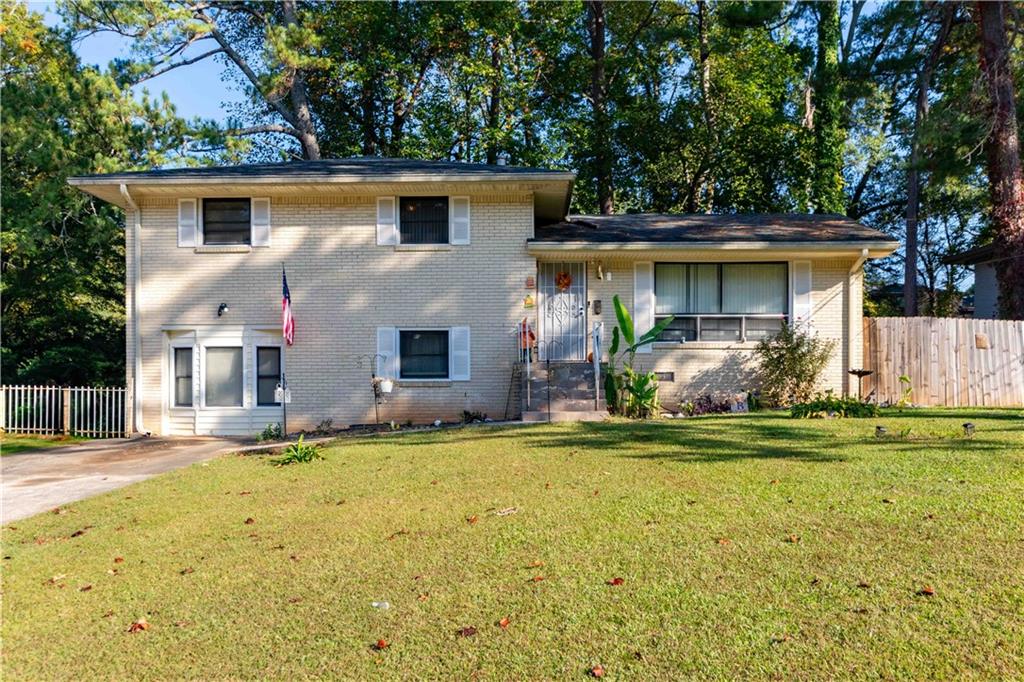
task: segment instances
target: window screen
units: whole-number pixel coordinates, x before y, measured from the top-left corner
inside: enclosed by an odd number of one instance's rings
[[[227,244],[251,244],[251,224],[250,219],[251,202],[249,198],[237,199],[204,199],[202,203],[203,207],[203,243],[208,245]]]
[[[400,378],[417,379],[428,379],[449,378],[449,331],[402,331],[400,333]]]
[[[405,244],[444,244],[449,243],[449,214],[448,197],[402,197],[400,201],[400,243]]]
[[[193,353],[192,348],[174,348],[174,406],[189,407],[193,406]]]
[[[280,370],[281,350],[277,347],[257,347],[257,404],[269,406],[280,404],[275,401],[274,393],[280,380]]]
[[[206,351],[206,375],[205,379],[206,395],[206,405],[210,407],[241,407],[243,404],[242,347],[208,347]]]
[[[722,312],[727,313],[754,314],[786,314],[788,288],[786,263],[750,263],[748,264],[722,264]]]

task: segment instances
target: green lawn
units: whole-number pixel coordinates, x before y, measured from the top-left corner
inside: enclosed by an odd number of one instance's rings
[[[32,450],[41,449],[73,444],[84,439],[67,436],[41,436],[0,433],[0,455],[9,455]]]
[[[265,457],[227,456],[9,526],[4,530],[3,671],[7,679],[308,677],[490,679],[582,678],[599,663],[611,678],[1018,678],[1024,675],[1024,415],[1019,411],[932,411],[861,420],[795,421],[777,413],[653,422],[488,427],[340,441],[317,463],[277,468]],[[880,441],[872,436],[876,423],[911,434]],[[130,624],[145,617],[150,629],[129,635]],[[978,427],[973,440],[960,435],[967,419]],[[387,611],[370,607],[375,599],[391,602]]]

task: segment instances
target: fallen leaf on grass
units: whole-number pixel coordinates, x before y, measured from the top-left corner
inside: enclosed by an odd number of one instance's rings
[[[131,624],[128,630],[129,633],[136,633],[142,631],[148,630],[150,626],[145,618],[140,618]]]
[[[295,596],[297,597],[292,597],[288,599],[288,603],[293,604],[298,603],[302,601],[302,599],[303,598]]]
[[[429,594],[427,593],[423,593],[419,595],[418,595],[417,599],[421,602],[426,602],[429,598]]]
[[[118,556],[113,559],[113,563],[117,564],[122,563],[124,562],[124,558],[122,556]]]
[[[599,490],[595,489],[593,492],[594,497],[599,495]]]
[[[508,508],[502,509],[495,512],[495,515],[500,516],[507,516],[515,514],[519,511],[517,507],[510,507]]]
[[[187,620],[180,620],[174,622],[175,627],[184,628],[189,626],[193,623],[192,622]]]
[[[779,637],[772,638],[772,644],[780,644],[791,640],[792,638],[789,634],[784,634]]]
[[[194,572],[194,569],[191,567],[187,567],[185,568],[180,570],[179,573],[181,575],[185,575],[190,574]]]
[[[592,667],[590,671],[590,675],[595,678],[602,678],[606,675],[605,670],[602,665],[599,664]]]
[[[242,496],[249,495],[253,494],[252,493],[251,491],[246,490],[244,491],[240,491],[238,494]]]
[[[255,519],[251,517],[249,517],[245,519],[244,524],[247,525],[251,525],[255,523]]]
[[[510,619],[507,617],[503,617],[498,623],[499,627],[503,629],[507,629],[508,628],[510,623]]]
[[[545,580],[544,576],[539,575],[535,575],[531,580],[533,582],[540,582],[544,580]]]
[[[616,577],[612,579],[605,582],[611,586],[618,586],[624,584],[624,579],[620,577]]]
[[[438,485],[439,481],[437,480],[432,480],[431,483],[431,485]]]
[[[107,572],[110,575],[117,575],[120,573],[119,569],[108,569]]]
[[[56,584],[65,579],[66,575],[64,574],[59,574],[53,576],[43,584],[52,584],[50,585]]]
[[[386,538],[388,541],[392,540],[399,536],[408,535],[410,531],[407,529],[401,529],[396,531]]]
[[[545,489],[550,489],[553,487],[551,483],[549,482],[548,481],[545,485]]]
[[[731,540],[727,538],[722,537],[717,539],[717,544],[724,546],[727,545],[731,544]]]
[[[871,584],[865,581],[860,581],[857,585],[858,588],[867,589],[871,587]]]
[[[108,611],[104,613],[102,617],[104,618],[108,618],[113,616],[114,615],[114,611],[112,610],[108,610]]]
[[[471,637],[477,634],[477,629],[472,626],[467,626],[456,631],[456,635],[465,638]]]
[[[298,555],[292,554],[291,556],[290,554],[290,559],[293,561],[299,561],[299,559]]]
[[[371,647],[377,651],[381,651],[389,647],[390,645],[388,641],[384,639],[378,639],[376,643]]]
[[[784,540],[788,543],[799,543],[800,541],[800,537],[794,534],[791,534]]]
[[[926,585],[916,593],[919,596],[925,596],[929,597],[935,595],[935,589],[930,585]]]
[[[469,524],[473,524],[477,523],[478,519],[478,515],[474,515],[467,517],[466,520]]]
[[[887,504],[892,504],[895,502],[891,499],[887,498],[883,498],[882,501],[882,503]]]
[[[542,567],[544,566],[544,562],[542,561],[537,560],[530,563],[527,567],[528,568],[537,568]]]
[[[87,592],[91,590],[92,590],[93,586],[91,584],[82,585],[79,589],[80,592]]]
[[[779,483],[779,479],[772,479],[770,482],[771,485],[775,485]]]
[[[62,515],[68,513],[68,510],[64,508],[60,507],[52,509],[52,513],[58,515]]]
[[[89,527],[88,525],[86,528],[80,529],[74,532],[69,536],[72,538],[79,537],[83,535]]]

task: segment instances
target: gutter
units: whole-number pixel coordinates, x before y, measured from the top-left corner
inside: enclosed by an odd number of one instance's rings
[[[139,304],[139,282],[141,278],[141,221],[139,209],[129,192],[126,184],[120,183],[119,190],[127,205],[132,210],[133,218],[133,247],[132,251],[133,275],[131,283],[132,291],[132,323],[133,332],[132,337],[134,362],[133,373],[133,416],[134,428],[137,433],[149,435],[144,426],[141,406],[142,366],[141,354]]]
[[[256,176],[226,173],[213,176],[191,177],[186,176],[156,177],[143,175],[131,176],[113,174],[104,176],[76,176],[67,179],[68,183],[73,186],[122,185],[129,180],[135,184],[156,185],[291,184],[320,183],[335,184],[369,184],[415,182],[451,183],[485,181],[517,182],[575,182],[576,176],[571,172],[554,171],[533,173],[498,173],[488,172],[457,174],[398,174],[350,175],[328,174],[281,174]]]
[[[848,307],[847,356],[851,361],[854,356],[854,340],[857,330],[853,329],[853,312],[857,303],[854,299],[851,279],[860,270],[869,256],[868,248],[863,248],[854,263],[849,270],[848,282]],[[846,372],[845,377],[847,384],[847,396],[852,395],[853,391],[849,387],[852,375]],[[857,376],[857,397],[861,399],[861,379]],[[861,304],[861,317],[863,318],[862,302]],[[851,370],[856,368],[849,367],[846,369]],[[863,367],[863,356],[861,364]]]
[[[640,251],[657,250],[661,251],[682,250],[742,250],[827,251],[846,252],[855,251],[863,255],[867,251],[882,251],[888,254],[898,248],[898,243],[890,241],[864,242],[854,242],[788,241],[737,241],[649,242],[638,241],[618,242],[558,241],[560,242],[527,241],[527,250],[531,252],[558,251]]]

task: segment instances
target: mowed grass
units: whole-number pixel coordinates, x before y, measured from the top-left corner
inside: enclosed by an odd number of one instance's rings
[[[610,678],[1011,678],[1024,676],[1024,423],[1021,411],[909,411],[872,420],[795,421],[777,413],[653,422],[489,427],[338,441],[314,464],[276,468],[267,457],[226,456],[4,528],[3,670],[6,679],[167,678],[582,678],[599,663]],[[896,434],[911,428],[908,438],[875,439],[876,423]],[[143,617],[151,627],[130,635],[129,625]],[[966,440],[960,425],[969,419],[978,433]]]
[[[0,455],[9,455],[27,451],[75,444],[84,440],[80,438],[68,436],[41,436],[0,433]]]

